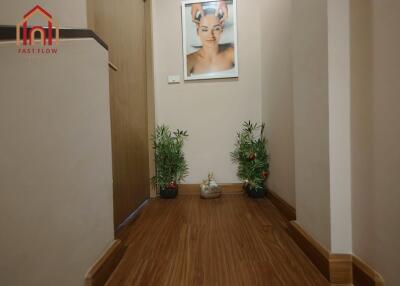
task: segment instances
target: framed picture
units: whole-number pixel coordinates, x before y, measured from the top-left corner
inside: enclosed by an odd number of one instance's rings
[[[226,78],[234,78],[239,76],[237,42],[237,29],[236,0],[222,0],[218,1],[206,0],[182,0],[182,19],[184,70],[184,80],[191,80],[213,79]]]

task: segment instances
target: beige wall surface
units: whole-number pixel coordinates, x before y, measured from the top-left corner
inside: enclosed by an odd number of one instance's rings
[[[329,131],[328,80],[328,51],[327,28],[327,0],[298,0],[293,2],[293,79],[295,154],[295,178],[296,198],[297,220],[310,234],[330,250],[330,208]]]
[[[398,29],[400,25],[400,2],[396,0],[374,0],[368,1],[352,0],[352,77],[353,81],[352,92],[352,112],[353,187],[353,244],[354,252],[382,274],[388,286],[399,285],[398,266],[400,262],[400,231],[398,224],[400,195],[399,190],[400,178],[398,174],[400,167],[400,153],[398,149],[400,142],[399,114],[400,98],[400,83],[399,79],[400,69],[400,35]]]
[[[26,56],[18,55],[14,43],[0,43],[0,162],[0,285],[24,286],[83,285],[85,272],[113,240],[112,177],[107,51],[92,39],[64,41],[60,42],[58,55],[50,56],[34,55]]]
[[[372,72],[372,0],[351,0],[351,66],[352,88],[352,105],[351,109],[352,121],[352,210],[353,232],[353,250],[355,254],[371,261],[371,257],[368,255],[374,247],[372,240],[371,223],[373,220],[373,207],[374,195],[372,185],[373,180],[372,137],[372,124],[373,120],[372,111]]]
[[[295,206],[294,171],[294,156],[293,101],[292,66],[292,0],[265,0],[261,2],[261,41],[262,67],[261,71],[262,93],[262,115],[263,121],[267,123],[266,134],[269,140],[269,146],[271,154],[271,173],[268,182],[268,187],[293,206]]]
[[[180,1],[154,0],[153,7],[154,53],[155,83],[156,119],[158,124],[167,124],[172,128],[187,129],[190,135],[185,147],[185,151],[191,173],[185,182],[190,183],[200,183],[207,175],[208,171],[214,171],[217,180],[222,183],[231,183],[238,182],[236,175],[236,167],[231,162],[229,153],[233,150],[236,133],[242,126],[242,122],[248,120],[261,122],[261,94],[260,35],[259,2],[255,0],[243,1],[238,1],[238,25],[239,79],[202,81],[182,83],[178,85],[167,85],[167,75],[179,75],[183,78],[182,42]]]
[[[86,4],[86,0],[70,0],[66,1],[60,0],[0,0],[0,25],[16,25],[16,23],[21,21],[25,13],[31,10],[35,6],[39,4],[51,14],[61,27],[66,28],[87,28]],[[35,15],[30,23],[30,25],[38,24],[43,25],[43,21],[40,16]]]

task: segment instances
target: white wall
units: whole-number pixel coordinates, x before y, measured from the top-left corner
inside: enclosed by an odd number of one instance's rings
[[[0,25],[16,25],[16,23],[22,20],[24,14],[31,10],[35,6],[39,4],[50,13],[51,13],[55,20],[59,23],[60,27],[67,28],[87,28],[86,0],[70,0],[66,1],[58,0],[2,0],[0,4]],[[42,24],[42,22],[38,22],[40,18],[35,16],[32,23],[38,23]]]
[[[352,90],[352,104],[353,196],[352,208],[353,212],[353,241],[354,253],[360,257],[382,274],[388,286],[399,285],[398,266],[400,262],[400,230],[398,225],[400,193],[398,192],[400,181],[398,173],[400,166],[400,153],[398,149],[400,142],[399,114],[400,98],[400,84],[399,80],[400,68],[400,35],[398,31],[400,24],[400,2],[396,0],[374,0],[366,1],[354,0],[352,6],[352,77],[353,81]]]
[[[330,196],[331,238],[331,253],[352,253],[352,232],[351,201],[351,129],[350,115],[351,93],[350,56],[350,0],[328,0],[328,27],[327,31],[328,35],[328,63],[329,85],[329,142]]]
[[[269,145],[271,156],[270,176],[268,180],[268,187],[293,206],[295,206],[294,171],[294,140],[293,97],[292,64],[292,0],[266,0],[260,1],[261,25],[261,36],[262,72],[261,76],[262,90],[262,115],[263,121],[267,123],[266,131],[266,135],[269,141]]]
[[[296,200],[297,220],[302,227],[323,245],[329,249],[331,244],[330,225],[330,179],[329,156],[329,101],[328,78],[328,46],[327,23],[327,0],[295,0],[293,4],[293,85],[295,152],[295,178]]]
[[[58,54],[51,56],[24,56],[17,54],[15,43],[0,43],[0,229],[0,284],[18,286],[83,285],[84,274],[113,240],[112,179],[111,146],[108,81],[108,52],[93,39],[61,41]]]
[[[172,128],[187,129],[191,137],[184,148],[190,169],[190,174],[185,183],[200,183],[207,175],[209,171],[214,171],[217,180],[222,183],[231,183],[238,182],[236,175],[236,167],[231,163],[229,153],[233,150],[236,133],[241,127],[243,121],[250,120],[261,122],[261,114],[260,39],[259,34],[260,30],[259,7],[258,0],[238,1],[238,43],[240,76],[238,80],[219,80],[196,82],[188,82],[177,85],[167,85],[167,76],[178,74],[183,77],[181,22],[180,0],[169,1],[161,0],[154,0],[153,8],[155,84],[156,118],[158,124],[166,123]]]

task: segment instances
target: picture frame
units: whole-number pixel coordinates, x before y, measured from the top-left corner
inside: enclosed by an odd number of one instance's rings
[[[184,65],[184,81],[232,78],[238,78],[239,74],[237,28],[237,4],[236,0],[181,0],[182,18],[183,61]]]

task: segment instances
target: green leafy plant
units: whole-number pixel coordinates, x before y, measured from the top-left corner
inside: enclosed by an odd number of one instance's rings
[[[188,136],[187,131],[178,130],[172,133],[168,126],[162,125],[157,127],[154,134],[151,138],[153,142],[153,148],[155,151],[155,155],[156,175],[151,179],[154,186],[162,188],[176,188],[176,184],[180,183],[188,174],[188,166],[184,156],[183,149],[184,141]]]
[[[267,149],[267,142],[264,135],[265,124],[253,123],[250,121],[244,123],[241,131],[237,133],[237,138],[235,144],[235,148],[233,152],[231,152],[231,158],[234,163],[238,164],[237,176],[246,184],[255,189],[264,189],[264,183],[269,173],[269,157]]]

